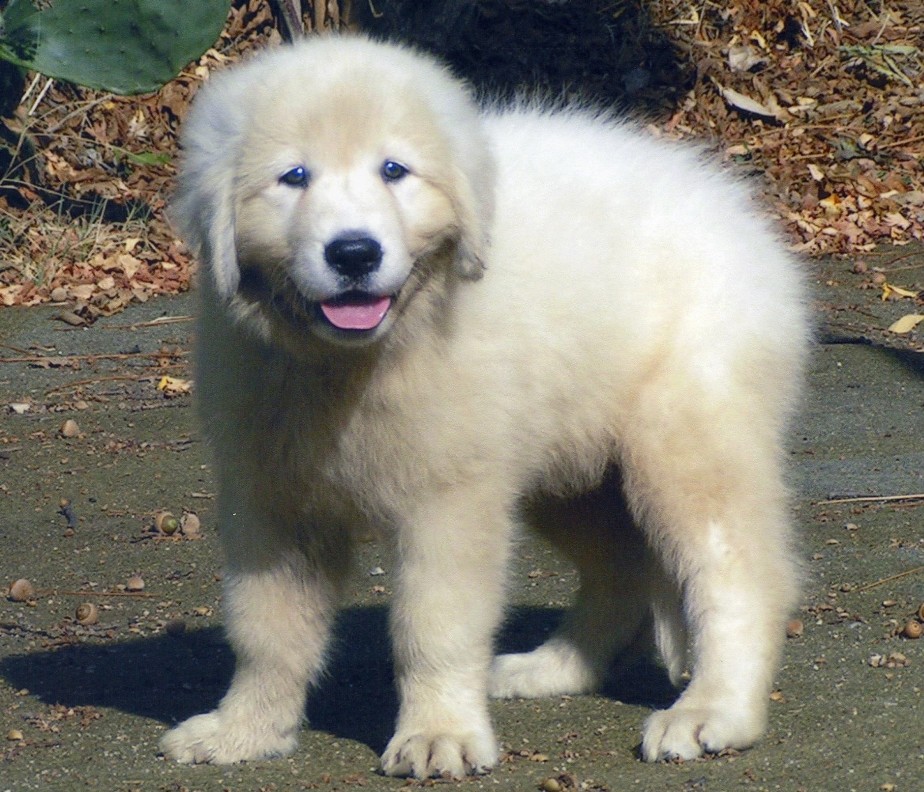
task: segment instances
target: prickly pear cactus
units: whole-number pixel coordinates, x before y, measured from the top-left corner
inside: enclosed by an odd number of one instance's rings
[[[187,64],[201,55],[217,39],[228,13],[231,0],[56,0],[37,9],[32,0],[11,0],[0,12],[0,58],[56,78],[121,94],[137,94],[155,90],[171,79]]]

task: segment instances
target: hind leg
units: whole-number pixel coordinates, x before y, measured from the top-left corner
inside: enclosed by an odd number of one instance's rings
[[[493,697],[532,697],[589,692],[599,687],[610,664],[618,654],[632,650],[639,643],[649,612],[649,590],[654,572],[649,554],[639,533],[634,528],[622,501],[618,482],[611,476],[597,492],[569,500],[545,499],[529,504],[525,516],[532,526],[549,539],[575,564],[580,576],[580,586],[574,605],[555,634],[541,646],[530,652],[497,656],[492,665],[489,690]]]
[[[669,710],[654,713],[644,726],[642,753],[647,761],[671,757],[688,759],[727,748],[747,748],[765,732],[769,697],[782,648],[785,621],[796,596],[796,567],[791,554],[785,502],[773,432],[753,413],[737,426],[734,405],[726,404],[721,412],[704,417],[693,409],[673,411],[684,423],[674,425],[661,414],[658,425],[648,424],[648,433],[637,435],[626,464],[627,490],[654,547],[658,549],[682,599],[684,620],[690,633],[693,665],[690,684]],[[643,432],[646,423],[640,419],[635,424]]]

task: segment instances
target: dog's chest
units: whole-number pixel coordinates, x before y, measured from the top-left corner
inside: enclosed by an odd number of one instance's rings
[[[427,418],[428,409],[420,400],[405,392],[397,393],[377,382],[323,379],[309,373],[297,377],[289,376],[266,405],[272,430],[255,436],[257,456],[265,461],[264,475],[275,489],[300,492],[300,509],[355,515],[357,511],[379,520],[391,520],[395,513],[405,508],[409,494],[427,486],[433,477],[431,419]]]

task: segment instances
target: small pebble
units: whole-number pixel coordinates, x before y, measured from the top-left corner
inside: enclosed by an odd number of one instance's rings
[[[798,619],[791,619],[786,626],[786,637],[793,638],[801,637],[804,632],[804,624],[802,620]]]
[[[78,423],[72,419],[65,420],[60,429],[60,435],[65,438],[72,438],[80,436],[80,429]]]
[[[868,665],[875,668],[883,667],[886,668],[902,668],[907,666],[911,663],[906,656],[899,652],[893,652],[886,656],[879,654],[872,654],[868,660]]]
[[[128,579],[125,585],[126,592],[139,592],[143,591],[145,587],[145,583],[142,577],[138,575],[134,575]]]
[[[35,591],[33,585],[28,579],[22,578],[11,583],[8,589],[8,596],[11,601],[18,602],[25,602],[35,597]]]
[[[9,741],[21,741],[25,738],[21,730],[13,728],[9,730],[6,734],[6,739]]]
[[[70,536],[75,532],[78,524],[78,519],[70,500],[67,498],[61,498],[59,501],[59,508],[58,512],[67,522],[67,528],[72,530]]]

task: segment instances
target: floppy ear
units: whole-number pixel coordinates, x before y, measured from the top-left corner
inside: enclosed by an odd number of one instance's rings
[[[472,167],[472,163],[465,163],[466,168],[456,165],[453,176],[454,183],[451,192],[453,207],[460,230],[455,261],[458,272],[464,278],[475,280],[481,277],[486,267],[485,260],[489,239],[489,228],[493,213],[493,165],[486,156],[479,166]]]
[[[439,88],[437,92],[430,91],[430,98],[440,132],[446,144],[450,164],[444,177],[448,183],[444,185],[454,211],[459,233],[456,254],[456,269],[463,278],[479,279],[486,266],[490,229],[493,218],[495,187],[495,164],[484,129],[481,112],[467,83],[453,77],[443,66],[437,66],[438,70],[435,83]]]
[[[237,292],[240,277],[235,246],[235,227],[233,197],[234,159],[239,148],[243,120],[240,109],[238,82],[233,75],[218,75],[200,91],[184,124],[181,140],[182,158],[178,181],[169,212],[171,221],[199,259],[205,270],[203,275],[210,279],[219,296],[229,299]]]

